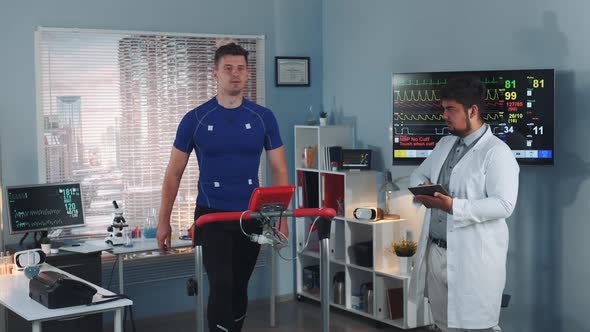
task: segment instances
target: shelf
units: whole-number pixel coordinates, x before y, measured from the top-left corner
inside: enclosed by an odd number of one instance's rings
[[[390,319],[382,319],[374,318],[377,320],[384,323],[398,327],[403,329],[407,328],[404,323],[404,318],[392,320]]]
[[[347,219],[348,222],[360,224],[364,225],[373,226],[377,225],[390,223],[401,222],[405,221],[405,219],[391,220],[386,220],[384,219],[376,221],[361,221],[354,219]]]
[[[367,267],[362,266],[350,263],[346,264],[346,265],[352,268],[369,272],[373,272],[373,268]]]
[[[366,317],[370,318],[375,319],[374,315],[372,314],[367,313],[367,312],[351,308],[346,308],[347,311],[360,315]]]
[[[346,174],[345,171],[334,171],[328,170],[324,170],[320,172],[327,174],[340,175],[344,175]]]
[[[323,127],[313,126],[295,126],[295,161],[297,192],[295,203],[297,207],[327,207],[335,209],[338,214],[331,223],[328,253],[329,255],[330,306],[392,326],[403,329],[414,328],[430,324],[431,317],[424,313],[429,312],[426,300],[424,310],[420,311],[406,299],[411,276],[399,273],[399,261],[397,256],[390,254],[387,250],[392,242],[400,240],[410,226],[407,220],[401,219],[397,220],[361,221],[354,219],[353,213],[356,208],[378,206],[379,179],[383,177],[382,173],[368,170],[358,171],[353,170],[333,171],[327,167],[326,147],[339,146],[345,149],[354,148],[354,136],[351,128],[338,126]],[[300,251],[310,235],[309,247],[303,252],[298,254],[296,262],[296,291],[299,296],[320,302],[319,283],[320,254],[317,233],[308,231],[315,218],[297,218],[295,234],[297,247]],[[337,274],[344,283],[344,304],[333,304],[334,295],[333,282]],[[373,289],[373,296],[370,303],[363,303],[363,295],[369,289]],[[317,148],[313,161],[303,158],[304,152],[313,151]],[[357,308],[372,308],[372,314]],[[389,303],[390,295],[394,302]]]
[[[353,223],[361,225],[371,226],[376,222],[362,221],[361,221],[353,219],[347,219],[347,222]]]
[[[319,259],[319,252],[318,252],[307,250],[304,251],[299,254],[306,256],[315,258]]]
[[[318,295],[310,294],[312,293],[301,291],[298,295],[311,299],[316,301],[320,301],[320,296]]]
[[[319,259],[319,255],[318,253],[314,253],[304,252],[305,253],[300,253],[300,255],[313,258]],[[342,260],[340,260],[330,259],[330,263],[333,264],[340,265],[343,267],[347,266],[347,264]],[[332,268],[331,270],[333,272],[334,272]]]
[[[405,280],[409,280],[411,276],[411,274],[400,274],[397,268],[394,269],[382,270],[375,270],[376,275],[387,277],[391,277],[393,278]]]
[[[346,306],[337,304],[333,302],[330,302],[330,305],[333,307],[343,310],[349,311],[350,309],[349,310]]]
[[[346,262],[344,260],[334,259],[330,259],[331,264],[332,263],[341,265],[346,266]]]
[[[320,171],[318,169],[308,168],[296,168],[296,171],[300,171],[309,172],[319,173]]]
[[[306,171],[311,172],[328,174],[344,176],[345,175],[351,175],[362,173],[375,172],[377,171],[365,170],[360,171],[348,170],[341,170],[337,171],[327,170],[321,170],[317,168],[297,167],[294,169],[297,171]]]
[[[395,222],[393,223],[400,222],[404,222],[407,220],[405,219],[402,218],[398,219],[382,219],[371,223],[376,224],[388,223]]]

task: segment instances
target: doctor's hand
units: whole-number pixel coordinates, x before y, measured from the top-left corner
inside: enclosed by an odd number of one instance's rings
[[[443,194],[435,191],[434,196],[424,195],[416,195],[414,198],[424,204],[428,208],[436,208],[444,211],[448,213],[452,214],[452,205],[453,201],[452,197]]]
[[[161,252],[166,253],[170,248],[171,250],[171,238],[172,232],[171,225],[168,223],[164,223],[160,222],[158,224],[156,236],[159,249]]]
[[[419,186],[432,185],[433,183],[429,181],[426,181],[418,185]],[[418,199],[417,200],[417,196],[414,196],[413,199],[414,203],[420,202],[421,203],[425,205],[425,206],[427,205],[426,204]],[[429,209],[430,207],[431,206],[427,206]]]

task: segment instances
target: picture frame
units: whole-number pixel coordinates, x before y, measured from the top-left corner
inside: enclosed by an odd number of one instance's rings
[[[300,57],[278,56],[275,59],[275,85],[281,87],[289,86],[296,87],[306,87],[310,86],[310,57]]]

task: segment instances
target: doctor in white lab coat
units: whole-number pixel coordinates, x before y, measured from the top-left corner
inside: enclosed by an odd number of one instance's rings
[[[428,297],[435,324],[443,331],[501,331],[498,326],[502,295],[506,276],[506,260],[509,238],[508,229],[505,221],[512,213],[517,200],[519,173],[519,167],[509,147],[492,133],[489,126],[483,122],[483,110],[485,106],[485,87],[475,77],[465,77],[451,80],[441,92],[444,119],[452,135],[447,136],[440,140],[431,154],[411,175],[410,186],[440,182],[443,164],[448,169],[446,174],[449,196],[438,193],[433,196],[417,195],[416,200],[428,208],[425,215],[410,285],[410,300],[417,305],[423,303],[424,296]],[[430,235],[431,214],[434,209],[441,209],[446,217],[446,239],[438,241]],[[452,158],[460,140],[471,143],[463,154]]]

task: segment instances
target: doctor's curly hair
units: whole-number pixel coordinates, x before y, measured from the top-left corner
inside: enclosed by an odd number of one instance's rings
[[[444,87],[440,90],[440,100],[453,100],[463,105],[466,111],[473,105],[477,105],[480,111],[479,116],[483,119],[483,113],[485,110],[485,101],[487,90],[485,86],[478,77],[470,75],[466,75],[464,76],[459,76],[451,78]]]

